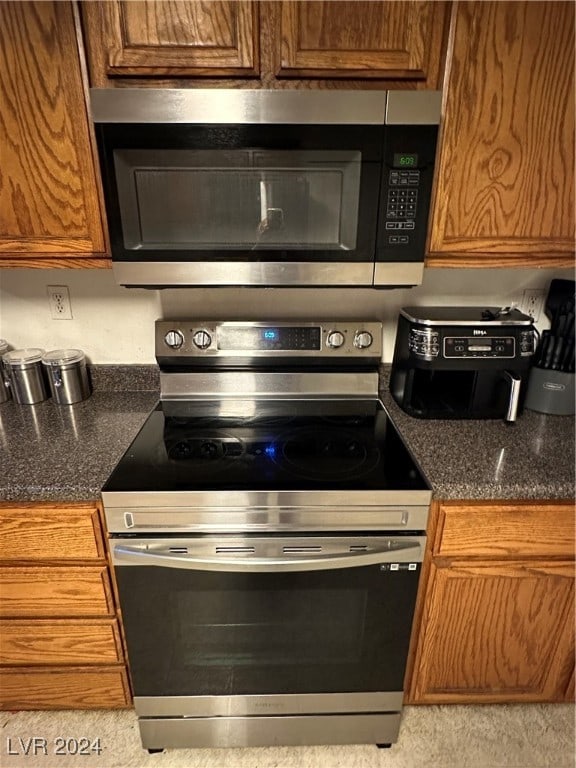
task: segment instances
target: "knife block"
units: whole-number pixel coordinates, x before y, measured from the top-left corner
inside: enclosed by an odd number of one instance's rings
[[[571,415],[575,413],[575,375],[576,374],[534,367],[530,371],[525,404],[525,408],[542,413],[554,415]]]

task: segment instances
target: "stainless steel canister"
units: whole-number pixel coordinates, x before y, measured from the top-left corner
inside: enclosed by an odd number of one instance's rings
[[[41,402],[47,399],[48,395],[43,373],[41,361],[43,350],[35,348],[27,348],[18,350],[13,350],[3,355],[4,371],[7,376],[7,381],[12,392],[12,396],[17,403],[30,404]]]
[[[8,386],[6,383],[6,376],[4,372],[2,357],[9,351],[9,345],[4,339],[0,339],[0,403],[6,402],[10,397],[10,391]]]
[[[45,368],[54,401],[59,404],[72,404],[85,399],[90,396],[90,391],[84,351],[76,349],[61,349],[46,352],[41,359]]]

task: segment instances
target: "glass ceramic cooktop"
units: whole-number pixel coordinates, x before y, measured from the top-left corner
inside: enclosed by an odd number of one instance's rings
[[[258,401],[254,400],[209,401],[165,401],[158,404],[118,464],[104,487],[105,491],[306,490],[429,490],[426,482],[379,401],[323,400],[299,401],[295,400]]]

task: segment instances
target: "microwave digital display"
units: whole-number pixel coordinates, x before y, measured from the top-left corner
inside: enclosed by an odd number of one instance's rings
[[[393,158],[393,168],[418,168],[418,154],[394,153]]]

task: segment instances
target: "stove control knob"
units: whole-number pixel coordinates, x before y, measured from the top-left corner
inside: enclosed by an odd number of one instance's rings
[[[327,345],[331,348],[336,349],[334,348],[339,348],[344,344],[345,340],[344,336],[341,332],[333,331],[328,334],[327,339]]]
[[[165,335],[164,340],[167,346],[173,349],[178,349],[182,346],[184,342],[184,338],[181,332],[177,330],[169,330]]]
[[[357,331],[354,338],[353,343],[356,348],[362,349],[370,347],[373,341],[372,333],[365,331]]]
[[[198,330],[193,336],[193,341],[196,347],[202,350],[206,349],[210,346],[212,342],[212,338],[208,332],[204,330]]]

